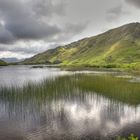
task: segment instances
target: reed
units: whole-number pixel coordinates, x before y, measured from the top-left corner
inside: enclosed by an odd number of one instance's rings
[[[126,103],[131,105],[135,105],[135,106],[140,104],[140,83],[133,83],[129,82],[129,79],[124,78],[120,78],[109,75],[103,75],[97,76],[99,75],[83,74],[77,74],[79,75],[74,74],[76,75],[58,77],[54,79],[45,80],[40,83],[27,83],[25,86],[21,87],[0,87],[0,100],[4,100],[20,102],[24,100],[24,101],[29,100],[34,98],[41,102],[48,100],[51,100],[61,98],[68,98],[74,96],[72,95],[81,94],[85,94],[88,92],[95,93],[108,98]]]

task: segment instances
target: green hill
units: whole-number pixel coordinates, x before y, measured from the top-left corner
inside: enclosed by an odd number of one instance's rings
[[[8,64],[7,63],[1,60],[0,61],[0,66],[4,66]]]
[[[61,46],[55,49],[47,50],[46,52],[36,55],[33,57],[22,62],[24,64],[40,64],[51,63],[56,64],[60,63],[60,65],[67,66],[80,66],[101,67],[105,67],[109,68],[116,67],[138,69],[140,69],[140,23],[131,23],[108,31],[102,34],[88,38],[83,39],[65,46]]]

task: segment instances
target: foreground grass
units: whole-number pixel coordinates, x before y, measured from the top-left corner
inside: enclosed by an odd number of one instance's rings
[[[58,77],[53,79],[45,80],[40,83],[29,83],[26,85],[22,87],[0,87],[0,101],[8,103],[9,107],[12,106],[21,106],[25,104],[26,106],[26,103],[30,105],[29,102],[33,104],[33,105],[37,105],[38,108],[41,108],[44,103],[45,106],[47,101],[47,103],[61,99],[70,99],[78,95],[79,98],[84,99],[84,95],[88,93],[99,94],[99,97],[102,96],[106,97],[115,102],[115,103],[119,101],[120,102],[126,103],[130,105],[136,106],[140,104],[140,83],[131,83],[127,81],[130,79],[124,78],[126,79],[122,78],[115,77],[111,75],[103,75],[83,74],[80,74],[76,75]],[[122,137],[118,137],[117,140],[138,140],[138,138],[133,135],[129,136],[131,137],[126,138]]]
[[[83,89],[81,90],[90,91],[94,91],[103,96],[113,99],[118,100],[124,102],[128,102],[126,103],[138,105],[140,102],[140,83],[131,83],[127,81],[130,79],[126,79],[117,77],[109,76],[110,75],[101,76],[92,76],[88,75],[90,76],[84,76],[80,77],[79,82],[78,80],[78,85]]]
[[[46,101],[47,98],[47,100],[51,100],[61,98],[68,98],[74,95],[79,94],[85,94],[89,92],[96,93],[101,96],[103,96],[111,99],[117,101],[115,100],[120,101],[131,105],[135,105],[135,106],[140,104],[140,83],[132,83],[127,81],[130,79],[116,77],[109,75],[101,75],[81,74],[77,74],[79,75],[66,76],[58,77],[54,79],[44,80],[43,82],[35,84],[31,83],[29,83],[25,86],[21,88],[19,87],[8,87],[10,88],[4,87],[0,87],[0,100],[4,100],[20,102],[24,100],[28,100],[31,98],[38,100],[36,101],[41,103]]]
[[[128,138],[122,137],[118,137],[117,140],[139,140],[139,138],[133,134],[131,134]]]

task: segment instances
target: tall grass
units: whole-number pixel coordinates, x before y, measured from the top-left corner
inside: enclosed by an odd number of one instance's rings
[[[94,94],[95,92],[100,95],[111,99],[114,100],[120,101],[131,105],[136,105],[140,104],[140,83],[132,83],[128,82],[128,79],[113,77],[115,76],[104,75],[100,76],[88,74],[77,74],[79,75],[66,76],[58,77],[54,79],[44,80],[43,82],[39,83],[29,83],[25,86],[21,87],[0,87],[0,100],[16,101],[17,102],[26,101],[32,99],[36,99],[38,103],[39,102],[41,103],[47,100],[52,100],[60,98],[68,98],[74,96],[72,95],[81,94],[86,94],[87,92],[91,92]]]
[[[105,96],[109,98],[110,98],[124,102],[135,105],[138,105],[140,102],[140,83],[130,83],[128,80],[128,79],[114,77],[114,76],[105,75],[103,76],[93,76],[87,75],[89,76],[85,76],[79,77],[78,84],[82,89],[82,90],[89,91],[94,91],[101,95]]]

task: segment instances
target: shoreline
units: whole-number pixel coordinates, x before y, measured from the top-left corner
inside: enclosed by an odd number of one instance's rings
[[[133,74],[140,75],[140,70],[129,68],[123,68],[119,67],[117,69],[117,67],[115,68],[111,67],[113,68],[100,67],[84,66],[80,65],[82,66],[69,66],[57,64],[53,65],[41,64],[15,64],[15,63],[13,64],[9,63],[11,64],[4,65],[0,65],[0,67],[11,66],[22,66],[20,65],[27,66],[32,66],[32,68],[42,68],[46,67],[51,68],[60,68],[61,70],[72,71],[86,71],[84,70],[89,71],[107,71],[122,72],[127,72]]]

